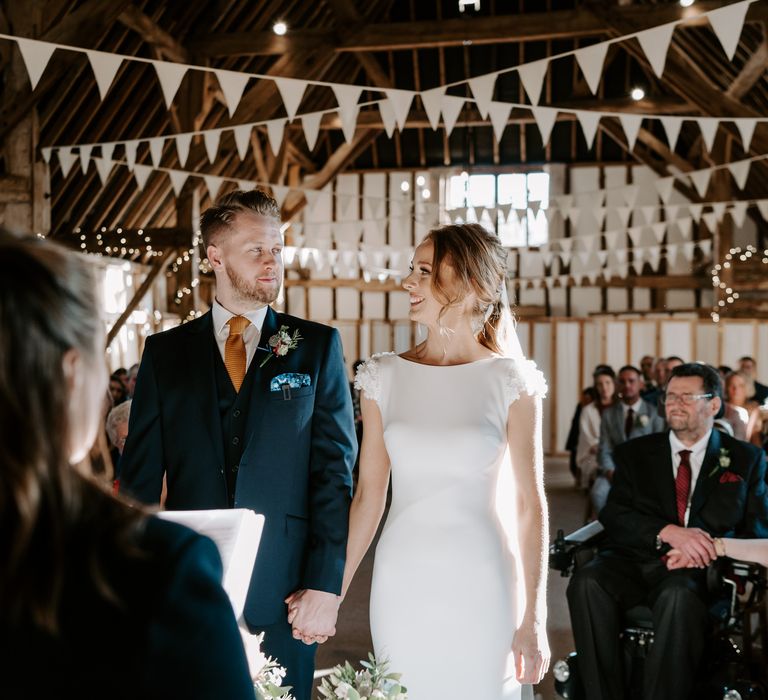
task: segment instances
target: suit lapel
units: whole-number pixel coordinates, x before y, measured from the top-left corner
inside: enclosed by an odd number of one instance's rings
[[[668,432],[655,434],[659,437],[655,441],[651,460],[654,470],[651,477],[658,486],[658,490],[664,513],[668,516],[671,522],[677,522],[677,512],[675,492],[675,484],[671,452],[669,444]]]
[[[720,432],[713,428],[707,447],[701,469],[691,501],[691,507],[689,517],[689,524],[693,519],[703,506],[712,490],[719,480],[719,469],[717,469],[721,445]]]
[[[223,440],[221,430],[221,419],[217,412],[218,400],[213,353],[217,351],[212,320],[212,315],[209,311],[197,321],[189,324],[189,336],[186,351],[189,364],[187,376],[190,400],[196,404],[201,416],[202,422],[209,436],[216,458],[222,464],[224,460]]]

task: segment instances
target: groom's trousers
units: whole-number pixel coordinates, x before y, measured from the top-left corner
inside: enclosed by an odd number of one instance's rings
[[[705,573],[700,570],[682,570],[670,571],[659,559],[633,560],[602,554],[574,572],[567,594],[580,671],[587,697],[591,700],[623,700],[628,697],[625,686],[623,649],[619,639],[624,611],[638,605],[647,605],[653,612],[654,641],[645,659],[643,679],[643,699],[648,700],[689,700],[703,654],[706,635],[710,623],[708,610]]]

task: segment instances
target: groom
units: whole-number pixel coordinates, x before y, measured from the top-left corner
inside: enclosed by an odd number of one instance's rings
[[[200,318],[147,339],[133,399],[128,438],[121,461],[121,490],[145,503],[159,503],[165,475],[167,480],[166,509],[249,508],[265,516],[266,522],[244,610],[245,619],[252,633],[265,632],[263,650],[287,668],[286,681],[297,700],[310,699],[316,644],[334,633],[345,559],[352,472],[356,449],[350,394],[337,330],[273,311],[269,305],[275,301],[283,281],[282,244],[279,207],[273,198],[258,190],[249,192],[235,191],[222,198],[201,216],[201,234],[216,281],[216,296],[211,310]],[[286,596],[301,590],[303,614],[290,626],[287,621]]]

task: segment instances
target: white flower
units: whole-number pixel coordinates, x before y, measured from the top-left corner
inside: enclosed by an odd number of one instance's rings
[[[646,414],[642,414],[638,416],[638,422],[641,427],[645,427],[649,424],[649,418]]]
[[[347,698],[351,687],[347,682],[341,682],[335,690],[336,697],[341,698]]]

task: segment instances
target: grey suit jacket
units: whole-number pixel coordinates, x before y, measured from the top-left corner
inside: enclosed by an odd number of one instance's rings
[[[656,407],[652,404],[643,400],[635,418],[635,424],[629,436],[625,436],[625,419],[622,402],[618,402],[604,411],[601,420],[598,460],[601,469],[611,471],[615,470],[615,464],[613,458],[613,452],[616,447],[630,439],[663,431],[665,427],[665,420],[658,415]]]

